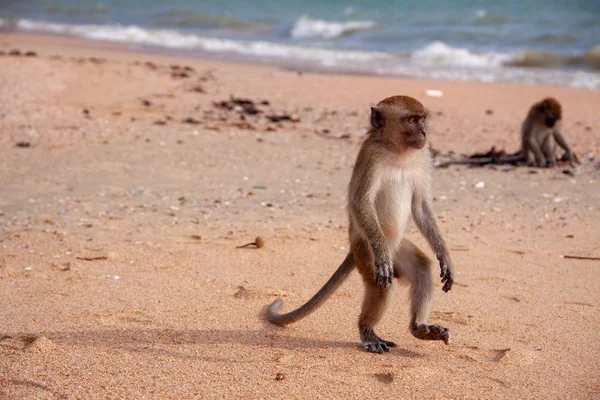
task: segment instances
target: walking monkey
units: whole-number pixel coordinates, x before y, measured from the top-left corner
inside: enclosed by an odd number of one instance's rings
[[[350,251],[328,282],[306,303],[296,310],[283,314],[277,314],[283,300],[277,298],[267,310],[267,320],[275,324],[284,326],[303,318],[320,306],[340,285],[356,267],[363,278],[365,293],[358,324],[361,342],[366,351],[377,353],[387,352],[396,343],[380,338],[373,330],[382,317],[390,293],[392,277],[407,279],[410,283],[411,310],[410,331],[416,338],[424,340],[443,340],[447,345],[450,337],[448,328],[427,324],[432,300],[433,283],[430,269],[431,261],[416,245],[403,237],[411,213],[417,226],[430,244],[439,262],[444,292],[449,292],[454,282],[454,270],[447,247],[442,237],[431,209],[431,160],[427,142],[426,125],[428,112],[420,102],[408,96],[393,96],[383,100],[371,109],[371,126],[358,154],[348,188],[349,231]]]

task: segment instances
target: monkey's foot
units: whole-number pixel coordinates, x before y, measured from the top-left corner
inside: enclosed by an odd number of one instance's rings
[[[424,324],[419,325],[413,325],[410,330],[413,336],[419,339],[424,340],[443,340],[445,344],[449,344],[450,337],[450,333],[449,329],[436,324],[430,325]]]
[[[367,328],[361,328],[361,341],[364,348],[367,352],[377,353],[380,354],[384,352],[389,352],[389,348],[397,346],[394,342],[383,339],[375,334],[374,330]]]

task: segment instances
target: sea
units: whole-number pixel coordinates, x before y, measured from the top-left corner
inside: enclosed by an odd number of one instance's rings
[[[134,49],[169,52],[195,57],[205,57],[261,63],[302,71],[334,72],[439,79],[539,83],[600,89],[600,0],[266,0],[27,0],[0,0],[0,31],[41,32],[122,43]]]

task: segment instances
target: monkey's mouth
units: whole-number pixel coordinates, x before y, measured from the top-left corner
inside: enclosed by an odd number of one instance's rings
[[[421,131],[419,136],[416,135],[411,137],[409,141],[410,144],[417,149],[421,149],[422,148],[426,145],[427,141],[427,137],[425,132]]]
[[[552,118],[546,118],[545,123],[547,127],[551,128],[555,125],[556,119]]]

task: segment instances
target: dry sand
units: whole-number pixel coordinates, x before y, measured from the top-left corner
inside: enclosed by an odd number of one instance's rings
[[[36,51],[37,57],[0,55],[0,399],[191,398],[329,398],[333,399],[434,398],[599,398],[600,356],[600,261],[565,259],[561,255],[600,256],[600,199],[598,161],[600,154],[600,95],[599,91],[547,86],[429,81],[379,77],[303,74],[266,67],[141,53],[101,43],[56,37],[1,33],[0,50]],[[434,207],[457,269],[457,285],[446,295],[438,284],[431,320],[451,328],[452,344],[416,341],[408,331],[407,288],[399,286],[379,330],[382,336],[397,341],[398,347],[380,356],[360,350],[356,325],[363,289],[356,272],[318,312],[286,329],[268,325],[262,318],[265,306],[282,295],[286,311],[304,302],[326,281],[347,252],[345,190],[354,158],[367,124],[369,106],[394,93],[417,97],[432,110],[431,138],[434,149],[464,153],[496,147],[517,150],[519,125],[531,103],[551,94],[564,103],[567,138],[583,162],[573,176],[557,169],[455,167],[434,171]],[[229,99],[230,95],[271,103],[257,106],[265,113],[241,120],[237,112],[215,108],[211,103]],[[264,114],[293,114],[300,122],[269,123]],[[259,235],[267,240],[262,249],[235,249]],[[427,249],[425,242],[412,224],[406,234]],[[442,98],[425,97],[423,89],[442,89]],[[191,116],[198,125],[181,122]]]

